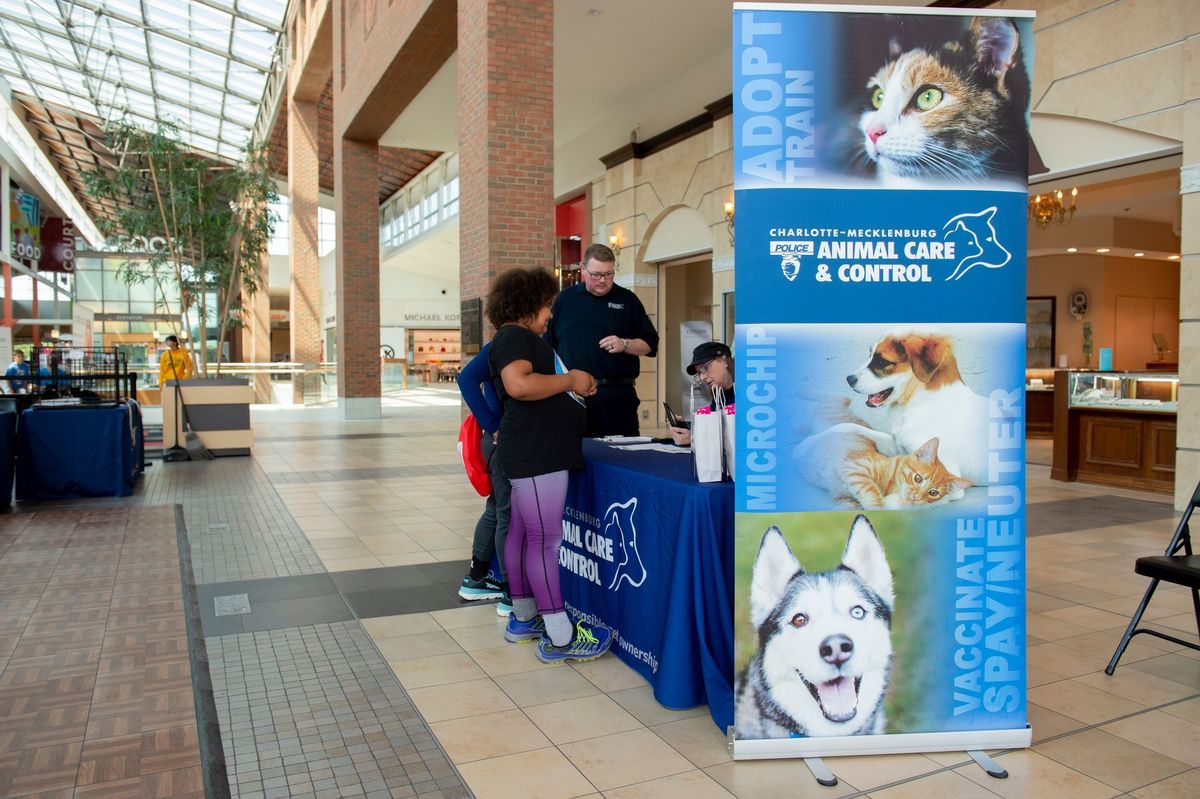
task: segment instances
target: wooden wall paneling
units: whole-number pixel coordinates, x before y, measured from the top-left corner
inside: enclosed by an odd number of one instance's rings
[[[1175,467],[1177,424],[1173,421],[1150,421],[1146,423],[1147,431],[1146,440],[1147,450],[1143,463],[1145,476],[1151,479],[1174,481]]]
[[[1140,472],[1142,449],[1141,423],[1137,418],[1127,419],[1090,415],[1083,418],[1084,453],[1083,466],[1096,471],[1123,474]]]

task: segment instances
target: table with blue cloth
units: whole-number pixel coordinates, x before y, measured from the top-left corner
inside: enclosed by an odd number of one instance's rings
[[[29,500],[132,495],[137,476],[143,471],[143,451],[141,415],[136,405],[123,403],[115,406],[26,409],[20,416],[17,450],[18,454],[16,482],[18,500]]]
[[[6,506],[10,504],[12,499],[15,457],[16,427],[17,414],[15,410],[0,409],[0,506]]]
[[[723,732],[733,721],[732,675],[733,669],[732,591],[734,520],[734,490],[731,482],[700,484],[693,476],[690,454],[620,450],[596,440],[584,440],[585,469],[571,474],[564,520],[564,542],[560,552],[562,591],[570,610],[614,630],[613,653],[647,679],[659,704],[679,710],[707,703],[713,720]]]

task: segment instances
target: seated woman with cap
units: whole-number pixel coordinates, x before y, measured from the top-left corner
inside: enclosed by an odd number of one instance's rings
[[[734,363],[732,353],[727,345],[720,342],[710,341],[698,345],[694,350],[691,361],[686,370],[689,375],[699,375],[710,390],[721,389],[725,406],[734,404]],[[691,442],[691,435],[688,429],[673,426],[669,428],[674,442],[680,446],[689,446]],[[715,411],[715,401],[708,406]]]

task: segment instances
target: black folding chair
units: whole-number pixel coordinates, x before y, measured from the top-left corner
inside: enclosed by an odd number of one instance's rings
[[[1189,521],[1192,514],[1200,504],[1200,484],[1198,484],[1167,548],[1164,555],[1140,557],[1135,562],[1135,573],[1151,578],[1151,582],[1128,626],[1105,672],[1111,676],[1133,636],[1139,634],[1149,634],[1195,650],[1200,651],[1200,644],[1182,639],[1157,630],[1137,627],[1160,581],[1184,586],[1191,589],[1198,633],[1200,635],[1200,556],[1194,555],[1190,538]]]

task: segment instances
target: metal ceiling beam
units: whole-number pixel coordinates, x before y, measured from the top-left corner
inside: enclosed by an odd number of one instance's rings
[[[154,119],[162,119],[163,115],[160,106],[160,100],[154,70],[150,69],[149,75],[151,94],[154,104]],[[142,28],[143,38],[147,54],[153,61],[153,50],[148,29]],[[140,0],[139,6],[143,20],[147,18],[145,0]],[[109,36],[115,41],[110,19],[109,23]],[[218,124],[216,139],[220,140],[221,126]],[[126,98],[128,101],[128,88],[126,88]],[[226,65],[226,75],[228,72],[228,65]]]
[[[233,142],[227,139],[219,138],[209,134],[191,129],[179,124],[174,124],[177,129],[195,136],[216,141],[220,144],[226,145],[240,152],[244,149],[244,143]],[[198,151],[209,159],[229,163],[234,163],[234,159],[222,154],[206,150]],[[122,109],[125,114],[136,117],[153,125],[158,121],[144,114],[128,109]]]
[[[241,10],[236,3],[232,12],[228,8],[217,3],[212,0],[190,0],[195,4],[207,7],[248,22],[278,34],[284,30],[280,24]]]
[[[89,46],[81,44],[72,31],[73,26],[66,24],[69,19],[67,11],[63,4],[63,0],[57,0],[60,18],[63,23],[67,41],[73,52],[78,66],[78,74],[82,76],[83,83],[94,106],[99,110],[101,100],[99,94],[99,90],[93,86],[90,73],[82,68],[84,57]],[[55,71],[61,81],[63,64],[55,64]],[[93,23],[99,25],[99,18]],[[93,28],[93,38],[95,29]]]
[[[46,84],[42,82],[33,80],[26,75],[14,72],[4,67],[0,67],[0,74],[6,74],[29,82],[32,86],[53,89],[69,96],[84,100],[91,99],[67,89]],[[232,141],[222,137],[193,129],[178,122],[171,122],[180,131],[196,136],[217,141],[235,148],[240,151],[245,147],[244,143]],[[143,113],[128,108],[112,104],[115,111],[137,117],[153,124],[162,121]],[[50,103],[35,92],[35,96],[44,106]],[[229,159],[216,153],[207,153],[212,156],[224,160]]]
[[[289,47],[290,35],[285,31],[278,39],[272,62],[272,68],[266,78],[263,95],[258,104],[257,116],[251,131],[251,142],[256,145],[264,145],[268,144],[278,113],[282,106],[287,84],[287,63],[286,56]]]
[[[110,18],[131,26],[180,43],[196,49],[236,63],[241,64],[261,73],[266,73],[268,68],[246,60],[230,52],[225,52],[219,49],[195,40],[164,30],[157,30],[150,27],[145,20],[138,20],[103,6],[98,5],[87,0],[70,0],[73,5]]]
[[[26,81],[35,85],[94,103],[94,99],[86,95],[82,95],[67,87],[59,86],[39,80],[34,79],[26,74],[15,72],[5,66],[0,66],[0,74],[6,74]],[[199,114],[205,115],[229,124],[249,133],[249,128],[245,123],[223,116],[219,116],[213,112],[186,102],[182,102],[159,94],[157,98],[186,108]],[[104,101],[105,105],[124,110],[124,107],[119,105],[114,97],[112,101]],[[210,138],[219,138],[214,135],[192,130],[191,132]],[[235,143],[225,139],[221,139],[227,143]],[[146,94],[139,89],[134,90]],[[39,96],[39,100],[44,99]],[[146,118],[155,118],[151,116]]]
[[[18,59],[17,64],[18,69],[15,73],[6,69],[0,68],[0,73],[8,74],[26,81],[29,83],[35,97],[42,106],[47,109],[49,115],[49,106],[45,99],[38,93],[37,85],[25,69],[25,64]],[[13,46],[10,38],[2,26],[0,26],[0,43],[2,43],[8,48],[10,52],[17,52]]]
[[[229,30],[229,34],[227,42],[227,49],[232,52],[234,44],[234,38],[236,25],[231,23]],[[222,95],[221,100],[220,115],[223,121],[225,113],[225,103],[226,97]],[[227,85],[229,81],[229,70],[226,69],[225,81]],[[223,130],[224,124],[222,120],[220,130]],[[251,130],[247,130],[248,137],[251,133]],[[142,0],[143,4],[146,1]],[[235,1],[235,9],[236,7],[236,0]]]
[[[148,61],[124,52],[115,52],[103,47],[102,51],[111,57],[128,61],[151,70],[157,70],[177,78],[220,92],[227,93],[239,99],[257,106],[261,98],[256,98],[218,83],[197,77],[191,74],[165,66],[153,64]],[[0,7],[0,20],[6,20],[46,35],[64,38],[63,31],[49,28],[37,23],[31,23],[6,13]],[[59,62],[48,56],[39,53],[27,52],[15,53],[18,58],[27,58],[54,65],[61,65]],[[82,63],[79,71],[84,72]],[[94,74],[89,71],[84,74]]]

